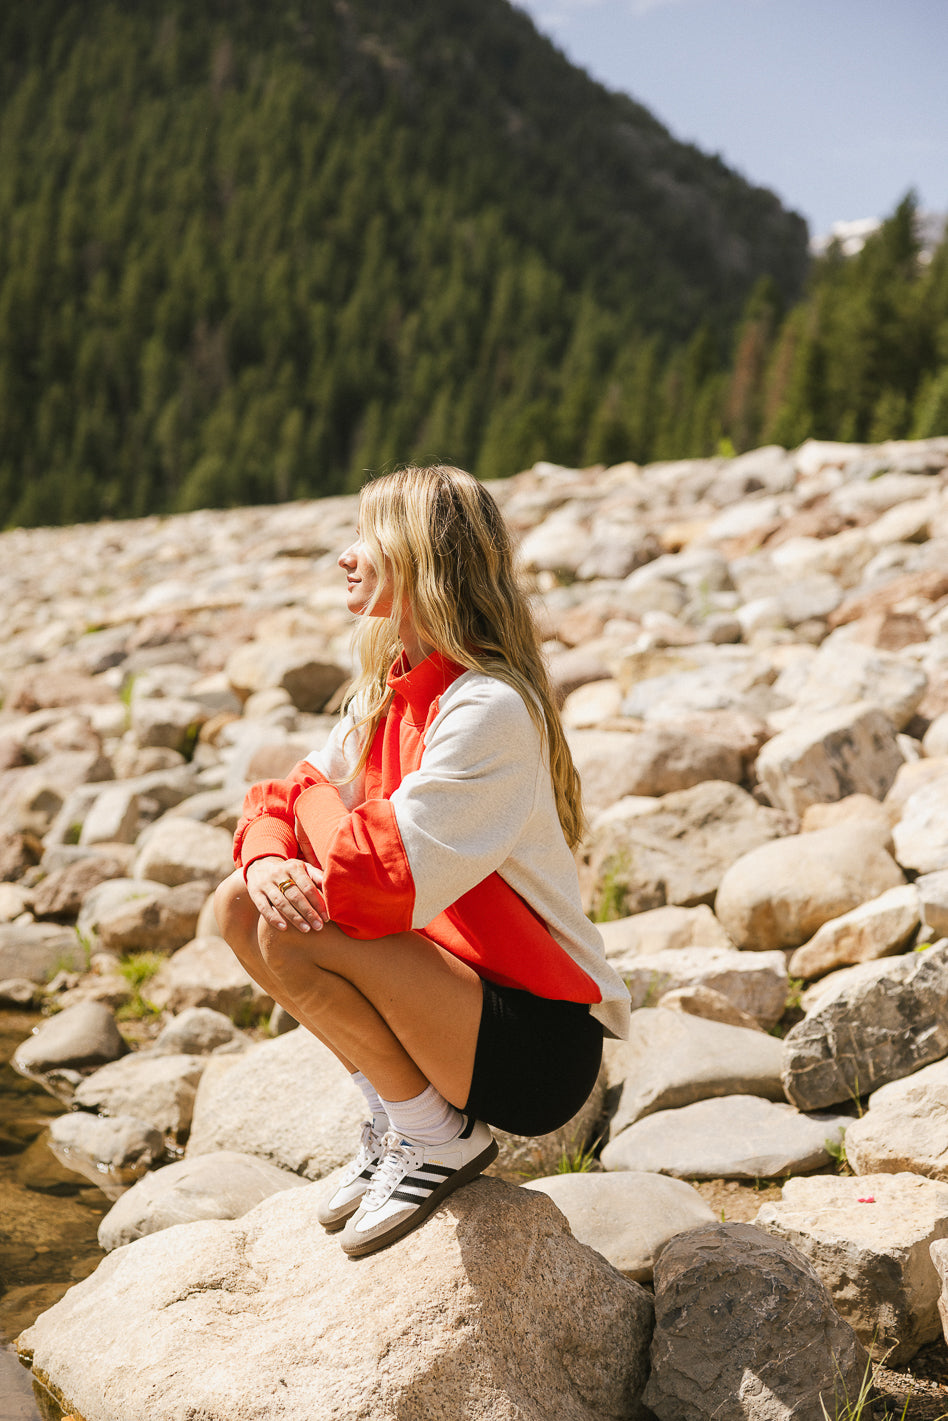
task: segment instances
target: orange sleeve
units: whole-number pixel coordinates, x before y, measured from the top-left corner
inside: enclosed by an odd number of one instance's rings
[[[254,860],[271,855],[287,859],[303,856],[295,827],[295,805],[300,795],[308,786],[325,782],[324,778],[308,761],[301,761],[286,780],[262,781],[252,786],[245,797],[234,840],[234,857],[236,864],[245,870]]]
[[[335,786],[322,779],[301,791],[295,802],[295,833],[308,858],[315,860],[324,870],[323,894],[332,920],[355,938],[368,939],[411,929],[415,897],[415,887],[392,807],[387,799],[369,799],[350,812],[346,808]]]

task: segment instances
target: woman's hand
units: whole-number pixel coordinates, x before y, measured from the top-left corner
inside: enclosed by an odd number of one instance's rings
[[[290,927],[302,932],[321,929],[329,917],[321,890],[324,875],[319,867],[300,859],[284,859],[276,857],[266,857],[254,861],[246,871],[246,883],[252,901],[260,914],[270,926],[282,931]]]

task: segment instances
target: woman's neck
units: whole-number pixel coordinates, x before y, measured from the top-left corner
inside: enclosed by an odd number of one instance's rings
[[[399,634],[409,666],[413,668],[420,664],[434,649],[433,645],[425,641],[419,636],[413,620],[409,615],[405,615],[399,628]]]

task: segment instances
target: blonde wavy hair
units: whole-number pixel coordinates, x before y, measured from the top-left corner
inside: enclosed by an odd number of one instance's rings
[[[362,616],[354,636],[361,669],[347,696],[346,707],[360,711],[356,728],[365,731],[361,756],[352,778],[364,767],[375,728],[385,714],[391,694],[387,684],[388,670],[403,650],[398,630],[401,608],[409,607],[418,636],[446,658],[469,669],[492,675],[518,691],[546,744],[557,811],[568,844],[574,849],[584,831],[580,781],[565,737],[540,646],[540,639],[526,597],[516,581],[510,537],[497,503],[479,481],[465,471],[449,466],[408,466],[372,480],[363,489],[360,502],[360,535],[383,582],[392,593],[392,613],[383,617]]]

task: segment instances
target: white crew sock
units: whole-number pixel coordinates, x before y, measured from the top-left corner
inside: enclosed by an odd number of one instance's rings
[[[351,1080],[360,1088],[367,1102],[371,1116],[373,1128],[380,1137],[389,1129],[389,1119],[386,1109],[375,1088],[361,1071],[357,1070],[351,1074]]]
[[[382,1105],[388,1115],[392,1129],[412,1141],[428,1145],[442,1144],[456,1136],[461,1127],[463,1119],[462,1113],[450,1104],[430,1083],[418,1096],[402,1101],[382,1101]]]

